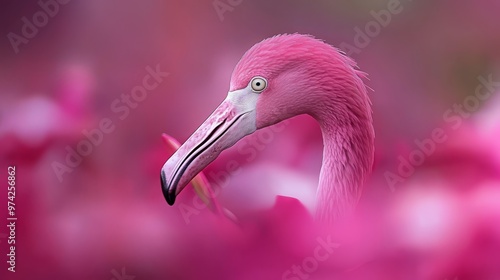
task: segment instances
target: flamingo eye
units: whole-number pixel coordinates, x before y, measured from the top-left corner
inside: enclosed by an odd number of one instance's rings
[[[260,77],[254,77],[251,81],[251,87],[253,92],[259,93],[263,91],[267,86],[267,82],[264,78]]]

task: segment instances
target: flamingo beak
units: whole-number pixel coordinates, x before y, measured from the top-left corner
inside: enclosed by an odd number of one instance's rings
[[[237,91],[229,92],[227,97],[208,118],[166,162],[161,170],[161,184],[164,197],[169,205],[173,205],[177,196],[191,180],[219,155],[224,150],[232,146],[239,140],[245,136],[252,133],[256,130],[255,119],[256,119],[255,110],[257,102],[258,94],[253,92],[248,87]]]

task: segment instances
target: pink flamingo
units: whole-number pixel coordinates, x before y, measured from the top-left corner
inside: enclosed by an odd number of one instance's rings
[[[260,42],[247,51],[234,69],[227,97],[210,116],[178,150],[167,160],[161,171],[161,181],[163,193],[168,203],[172,206],[176,197],[188,183],[224,150],[230,147],[245,136],[263,128],[300,114],[309,114],[318,121],[322,131],[324,145],[323,158],[317,193],[316,217],[322,221],[334,221],[346,214],[350,213],[359,200],[364,182],[372,168],[374,153],[374,130],[372,125],[371,104],[367,94],[367,88],[361,79],[367,75],[356,69],[356,63],[333,47],[310,36],[297,34],[276,36]]]

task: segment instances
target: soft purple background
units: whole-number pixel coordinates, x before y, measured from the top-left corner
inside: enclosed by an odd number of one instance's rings
[[[246,50],[263,39],[281,33],[307,33],[338,47],[345,43],[354,45],[355,27],[364,28],[373,18],[370,12],[386,9],[388,1],[302,1],[243,1],[219,17],[211,1],[122,1],[72,0],[66,4],[16,53],[7,36],[11,32],[21,35],[22,17],[31,18],[40,8],[36,1],[3,1],[0,16],[0,133],[1,170],[14,164],[17,169],[17,273],[6,272],[6,240],[0,235],[0,274],[3,279],[113,279],[112,270],[124,267],[139,280],[152,278],[159,269],[170,279],[191,279],[179,266],[169,268],[169,263],[187,251],[181,246],[184,233],[203,235],[203,226],[195,232],[185,224],[178,207],[167,206],[160,189],[159,170],[169,154],[161,141],[160,133],[166,133],[183,142],[226,96],[232,69]],[[402,12],[392,16],[391,22],[358,53],[352,54],[362,70],[369,74],[376,135],[376,161],[372,187],[367,190],[375,197],[394,196],[400,189],[389,188],[383,176],[386,171],[397,172],[398,157],[415,149],[414,139],[428,138],[436,127],[450,129],[443,119],[444,112],[474,93],[480,75],[497,77],[500,61],[499,11],[500,2],[492,0],[464,1],[417,1],[401,0]],[[310,117],[300,116],[285,124],[282,131],[271,133],[272,141],[264,145],[258,135],[254,135],[223,154],[206,171],[209,180],[216,185],[229,160],[236,160],[242,169],[227,181],[219,198],[224,206],[240,217],[272,206],[276,194],[294,195],[309,207],[312,203],[321,161],[322,145],[319,128]],[[485,123],[498,129],[498,95],[487,100],[467,123],[450,132],[450,141],[436,149],[446,155],[430,164],[430,173],[459,178],[461,182],[471,179],[470,188],[487,176],[498,187],[498,162],[486,176],[467,156],[486,162],[498,160],[498,146],[489,133],[478,141],[474,130]],[[64,164],[68,146],[74,148],[85,138],[81,131],[96,129],[103,118],[110,118],[116,128],[70,173],[65,174],[60,182],[51,165],[56,161]],[[149,66],[155,68],[158,63],[161,70],[170,73],[123,121],[110,105],[141,83]],[[6,217],[6,187],[1,187],[0,212]],[[184,264],[187,270],[203,269],[203,259]],[[438,164],[461,161],[471,163],[444,170]],[[194,192],[181,193],[180,201],[190,202]],[[0,185],[6,186],[7,174],[0,170]],[[218,253],[216,246],[200,242],[200,246]],[[1,219],[0,234],[7,232]],[[205,219],[197,216],[192,221]]]

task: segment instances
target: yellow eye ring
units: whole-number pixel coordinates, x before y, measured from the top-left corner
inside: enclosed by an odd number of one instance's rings
[[[267,81],[265,78],[261,77],[254,77],[251,81],[251,87],[253,92],[259,93],[266,89],[267,85]]]

